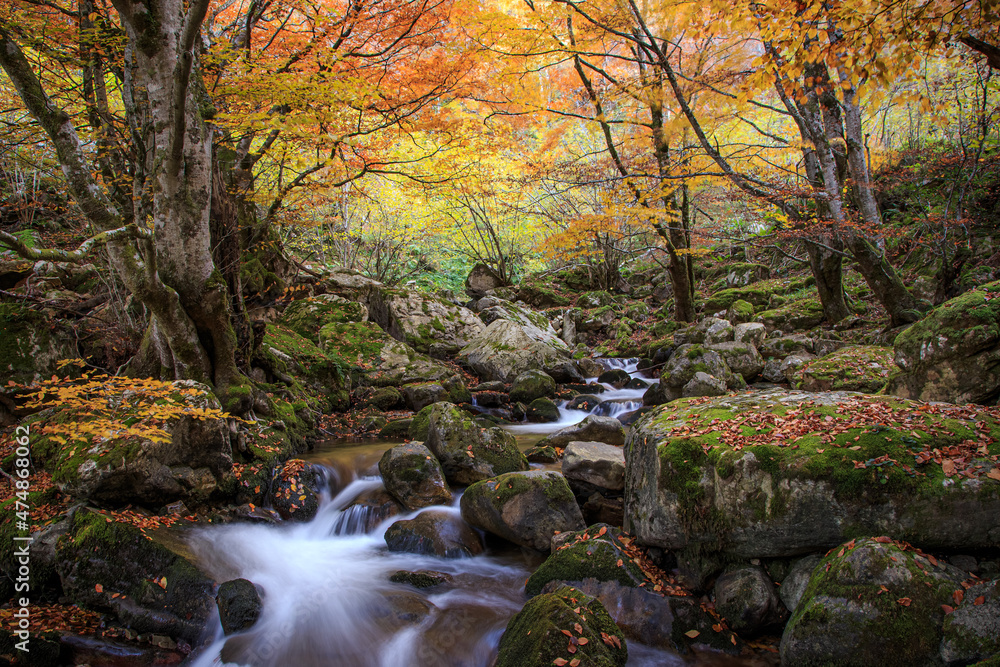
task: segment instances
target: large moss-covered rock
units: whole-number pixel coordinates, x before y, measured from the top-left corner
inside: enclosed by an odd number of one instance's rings
[[[444,474],[438,461],[427,447],[419,443],[408,443],[388,449],[380,459],[378,466],[386,490],[398,500],[410,511],[433,505],[446,505],[451,503],[452,495],[445,481]]]
[[[903,370],[889,381],[888,392],[902,397],[930,401],[967,402],[995,404],[1000,396],[1000,300],[996,297],[1000,289],[1000,282],[994,282],[966,293],[939,306],[924,318],[898,335],[894,343],[896,364]]]
[[[537,370],[530,370],[520,374],[513,380],[509,394],[511,402],[529,403],[537,398],[554,396],[556,389],[556,384],[554,379],[543,371]]]
[[[145,535],[140,529],[111,519],[95,511],[81,509],[74,514],[67,534],[59,540],[57,548],[57,567],[65,593],[76,604],[93,610],[115,614],[122,625],[138,632],[162,634],[194,643],[199,637],[215,605],[213,594],[214,584],[188,561]]]
[[[614,581],[629,587],[637,587],[647,580],[641,569],[626,552],[622,539],[622,530],[601,523],[579,531],[558,537],[564,541],[531,576],[526,583],[526,591],[529,596],[538,595],[549,582],[580,582],[586,579],[601,581]]]
[[[757,317],[769,330],[778,329],[785,331],[807,330],[816,327],[824,321],[825,317],[819,298],[811,297],[792,301],[775,308],[758,313]]]
[[[325,325],[320,332],[320,346],[329,357],[338,361],[351,371],[351,375],[361,383],[380,387],[389,386],[401,386],[411,383],[434,381],[443,382],[456,375],[454,370],[388,335],[373,322],[358,323],[333,323]]]
[[[673,399],[684,396],[707,395],[703,393],[696,393],[705,383],[704,379],[696,377],[700,372],[715,380],[720,388],[716,395],[724,393],[727,388],[734,389],[741,388],[746,385],[741,378],[737,378],[726,364],[721,353],[698,344],[684,344],[677,348],[665,365],[660,378],[661,390]]]
[[[775,390],[714,399],[685,399],[655,409],[635,423],[626,443],[625,529],[646,544],[674,550],[722,553],[743,558],[780,557],[825,550],[856,534],[885,534],[928,548],[975,548],[995,545],[1000,537],[1000,481],[990,477],[1000,450],[1000,421],[993,413],[946,405],[930,406],[894,399],[841,392],[819,394]]]
[[[319,342],[319,331],[326,325],[332,323],[364,322],[368,320],[368,309],[363,303],[352,301],[333,294],[324,294],[294,301],[286,307],[279,321],[285,327],[314,342]]]
[[[571,358],[571,354],[567,345],[553,333],[532,325],[521,325],[508,320],[499,319],[493,322],[481,333],[472,339],[459,353],[458,360],[465,363],[482,379],[509,382],[525,371],[535,369],[545,370],[560,366]]]
[[[843,348],[814,360],[809,361],[794,371],[793,386],[810,392],[827,391],[858,391],[868,393],[877,393],[883,389],[894,366],[892,348],[873,346],[856,346]]]
[[[529,469],[527,460],[518,448],[512,435],[497,427],[482,429],[465,413],[452,403],[442,402],[429,407],[427,436],[425,444],[441,463],[446,479],[453,484],[466,485],[504,473]]]
[[[25,305],[14,303],[0,303],[0,374],[5,378],[4,385],[9,381],[27,383],[51,375],[58,370],[58,360],[79,357],[71,328],[64,327]]]
[[[577,659],[580,666],[599,667],[625,666],[628,655],[624,636],[598,600],[573,588],[564,587],[552,593],[535,597],[527,603],[523,609],[510,620],[500,642],[496,667],[549,667],[554,664],[567,665]]]
[[[868,538],[850,542],[833,550],[815,570],[802,600],[785,628],[781,643],[782,665],[850,665],[865,666],[877,664],[942,665],[939,655],[945,613],[941,605],[952,604],[953,596],[965,576],[955,569],[920,555],[904,545],[885,538]]]
[[[382,288],[372,290],[369,296],[370,317],[395,339],[407,343],[420,353],[432,353],[436,356],[455,353],[485,329],[483,323],[472,311],[425,293],[398,289]]]
[[[987,582],[978,582],[968,588],[954,612],[946,616],[943,626],[943,637],[940,648],[940,657],[946,665],[958,665],[973,664],[993,656],[1000,658],[1000,578]]]
[[[62,491],[79,500],[93,500],[119,505],[134,504],[157,507],[179,499],[191,505],[203,502],[226,486],[233,473],[233,463],[229,427],[224,418],[212,417],[206,419],[184,416],[171,419],[162,425],[169,438],[163,441],[136,436],[98,439],[92,433],[84,440],[65,444],[57,437],[40,434],[34,438],[32,449],[35,460],[51,472],[53,480]],[[219,401],[206,386],[192,381],[173,382],[175,401],[195,411],[222,410]],[[86,433],[86,425],[92,423],[97,427],[96,418],[84,408],[68,408],[44,413],[39,419],[50,422],[77,422]],[[121,411],[127,411],[128,397],[119,397]]]
[[[265,329],[263,340],[254,356],[253,364],[267,372],[271,379],[277,379],[289,386],[297,400],[308,397],[321,412],[346,409],[350,402],[349,396],[351,381],[347,370],[351,366],[346,360],[323,349],[311,340],[282,325],[269,323]],[[347,326],[364,326],[360,325],[342,325]]]
[[[519,545],[533,548],[539,551],[549,551],[552,536],[558,532],[582,530],[585,526],[582,514],[573,494],[562,475],[551,471],[537,470],[505,474],[473,484],[467,488],[461,499],[461,516],[472,525],[492,533]]]

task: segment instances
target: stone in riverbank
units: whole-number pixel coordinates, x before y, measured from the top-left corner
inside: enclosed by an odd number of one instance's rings
[[[420,443],[408,443],[388,449],[380,459],[378,466],[386,490],[409,510],[414,510],[434,505],[446,505],[452,503],[452,495],[446,483],[441,465],[428,448]]]
[[[385,533],[385,540],[390,551],[405,552],[449,558],[459,558],[476,556],[483,552],[482,540],[476,532],[452,512],[440,510],[428,510],[419,514],[411,520],[401,520],[392,524]]]
[[[556,472],[540,470],[505,474],[473,484],[467,488],[461,499],[461,516],[470,524],[499,536],[513,543],[545,552],[549,551],[552,536],[558,532],[581,530],[585,526],[582,514],[573,494],[563,476]]]
[[[598,600],[573,588],[564,587],[552,593],[538,596],[529,601],[522,610],[511,619],[500,642],[496,667],[548,667],[553,664],[568,665],[574,660],[580,660],[577,664],[592,667],[624,667],[628,657],[624,636]]]
[[[116,615],[123,626],[141,633],[156,633],[196,643],[215,605],[213,597],[214,584],[191,563],[145,535],[135,526],[113,520],[95,511],[81,508],[74,514],[67,534],[58,542],[56,566],[66,594],[74,603],[83,607]]]
[[[954,605],[955,590],[963,591],[962,582],[968,574],[917,553],[906,545],[881,537],[849,542],[831,551],[814,571],[802,600],[785,628],[781,643],[782,664],[795,665],[826,664],[867,666],[876,664],[929,665],[943,664],[939,657],[945,613],[944,605]]]
[[[1000,541],[1000,484],[994,472],[1000,452],[1000,421],[989,412],[973,413],[973,408],[943,405],[929,406],[890,398],[841,392],[821,394],[773,390],[714,399],[686,399],[655,409],[635,424],[626,444],[625,528],[645,544],[673,550],[723,554],[741,558],[780,557],[823,551],[856,534],[888,534],[928,549],[987,548]],[[971,476],[959,475],[958,458]]]
[[[220,585],[216,597],[221,623],[225,634],[228,635],[248,629],[255,624],[261,614],[262,606],[261,598],[253,583],[245,579],[240,578],[228,581]]]
[[[572,441],[565,448],[562,463],[562,472],[567,479],[581,481],[607,490],[618,491],[624,489],[625,467],[624,452],[622,448],[598,442]]]
[[[564,447],[573,441],[586,441],[599,442],[611,445],[623,445],[625,441],[625,430],[620,421],[614,418],[596,415],[588,415],[584,420],[577,424],[566,427],[555,433],[544,438],[539,442],[538,446]]]
[[[446,479],[453,484],[470,484],[500,474],[528,469],[528,462],[517,446],[513,436],[499,428],[482,429],[453,403],[441,402],[430,407],[427,415],[428,421],[427,438],[425,444],[441,463]]]

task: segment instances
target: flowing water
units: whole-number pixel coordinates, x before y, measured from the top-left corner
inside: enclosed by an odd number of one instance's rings
[[[538,556],[488,542],[487,553],[473,558],[447,559],[387,551],[383,533],[394,521],[415,516],[417,512],[378,521],[368,514],[372,510],[350,505],[362,493],[381,488],[376,461],[393,443],[340,445],[318,452],[311,459],[327,467],[332,493],[323,499],[317,515],[308,523],[238,524],[202,529],[192,535],[190,547],[198,563],[219,582],[241,577],[256,583],[263,592],[263,612],[257,623],[246,632],[225,638],[217,616],[209,624],[215,639],[191,663],[196,667],[229,664],[292,667],[489,667],[507,622],[526,602],[522,584],[539,562]],[[608,385],[595,412],[615,416],[639,407],[644,389],[616,390]],[[398,570],[428,570],[450,574],[451,582],[423,591],[390,582],[390,576]],[[629,665],[684,665],[679,656],[629,642]],[[590,413],[566,409],[562,404],[558,423],[507,426],[521,436],[550,432],[579,422]],[[619,367],[636,376],[635,361],[605,360],[607,367]],[[459,493],[453,505],[443,511],[458,513]]]

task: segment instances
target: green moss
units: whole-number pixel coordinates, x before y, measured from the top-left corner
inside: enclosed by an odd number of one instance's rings
[[[601,581],[615,581],[625,586],[636,587],[646,579],[643,572],[621,548],[611,541],[599,538],[572,542],[556,550],[531,576],[526,583],[526,593],[530,596],[539,595],[546,584],[552,581],[580,581],[591,578]]]
[[[621,667],[627,662],[628,654],[624,637],[599,600],[572,588],[563,587],[552,593],[534,597],[510,621],[500,642],[496,667],[547,667],[560,658],[567,664],[573,659],[581,660],[580,664],[590,667]],[[570,639],[563,631],[576,638],[585,637],[589,641],[581,644]],[[618,648],[605,641],[603,637],[616,637]],[[568,653],[567,646],[574,645],[574,653]]]

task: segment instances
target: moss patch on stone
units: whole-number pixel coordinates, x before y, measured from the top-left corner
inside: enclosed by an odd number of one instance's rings
[[[575,659],[590,667],[616,667],[626,664],[628,653],[624,637],[599,600],[570,587],[563,587],[552,593],[538,596],[529,601],[522,610],[511,619],[500,642],[496,667],[547,667],[553,664],[568,664]]]
[[[795,387],[811,391],[857,391],[874,394],[880,392],[885,386],[892,371],[896,368],[893,358],[893,349],[888,347],[874,346],[849,346],[807,363],[798,369],[795,376]]]

